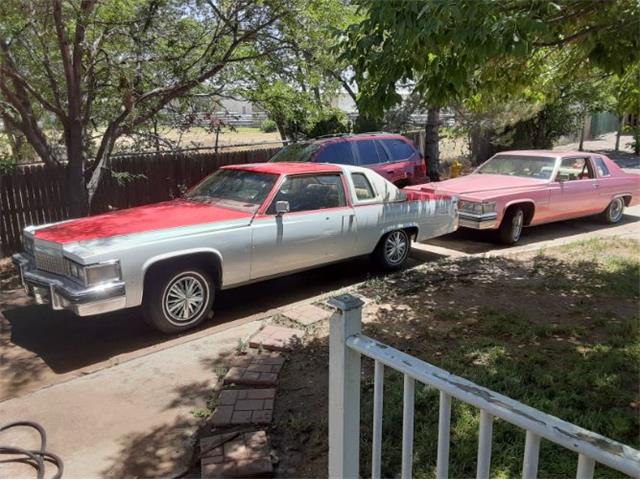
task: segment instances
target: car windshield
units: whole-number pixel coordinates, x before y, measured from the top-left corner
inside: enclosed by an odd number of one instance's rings
[[[185,195],[187,199],[198,201],[210,201],[218,203],[222,203],[231,208],[254,210],[260,206],[272,189],[278,177],[277,175],[237,169],[221,169],[197,185]]]
[[[496,155],[485,163],[474,172],[478,174],[497,174],[549,180],[553,172],[556,160],[554,157],[529,156],[523,155]]]
[[[269,162],[309,162],[314,152],[316,152],[320,147],[320,145],[316,143],[305,142],[301,143],[296,143],[284,147],[271,158]]]

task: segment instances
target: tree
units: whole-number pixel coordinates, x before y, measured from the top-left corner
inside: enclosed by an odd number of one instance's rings
[[[340,0],[309,0],[297,15],[288,17],[277,25],[277,34],[282,48],[243,66],[236,75],[238,85],[237,94],[260,106],[276,124],[283,140],[295,140],[304,136],[314,135],[319,132],[330,133],[337,129],[346,129],[346,119],[331,104],[341,87],[355,99],[351,75],[347,71],[347,62],[339,59],[335,52],[339,36],[354,19],[354,9],[348,4]]]
[[[562,48],[575,52],[577,58],[585,59],[607,72],[622,72],[640,57],[640,8],[636,0],[605,0],[600,2],[531,0],[443,0],[424,2],[415,0],[379,2],[375,0],[357,0],[364,19],[349,29],[345,56],[356,66],[360,110],[380,116],[385,109],[398,103],[400,98],[396,90],[398,82],[414,82],[416,90],[423,95],[430,113],[426,128],[428,135],[425,157],[435,162],[437,136],[433,135],[439,107],[460,103],[480,90],[514,94],[527,87],[529,61],[536,52],[549,52]]]
[[[110,155],[118,138],[144,128],[157,115],[178,99],[199,88],[221,91],[223,75],[231,66],[256,59],[279,48],[278,39],[272,35],[279,22],[288,15],[295,15],[297,8],[295,0],[265,0],[259,3],[248,0],[116,0],[105,2],[94,0],[39,0],[31,2],[5,0],[0,6],[0,109],[6,122],[22,133],[44,163],[51,166],[66,163],[66,200],[73,216],[89,213],[91,200],[108,165]],[[62,149],[56,148],[58,132],[62,132]]]

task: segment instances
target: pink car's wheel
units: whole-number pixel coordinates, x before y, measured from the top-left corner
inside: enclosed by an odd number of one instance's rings
[[[603,219],[608,223],[613,224],[617,223],[622,219],[624,212],[625,203],[623,198],[619,197],[614,199],[613,199],[603,214]]]
[[[521,235],[524,224],[524,212],[522,208],[518,207],[512,207],[506,212],[498,231],[498,235],[501,242],[507,244],[513,244],[517,243]]]

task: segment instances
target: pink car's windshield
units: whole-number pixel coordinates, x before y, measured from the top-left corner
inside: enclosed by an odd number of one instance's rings
[[[501,155],[499,154],[490,159],[474,172],[478,174],[494,174],[514,176],[549,180],[553,172],[556,160],[554,157],[529,156],[523,155]]]

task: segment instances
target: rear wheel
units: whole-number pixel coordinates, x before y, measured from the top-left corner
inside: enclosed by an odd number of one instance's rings
[[[624,212],[625,203],[623,198],[620,197],[613,199],[607,208],[602,214],[602,219],[607,223],[613,224],[617,223],[622,219]]]
[[[507,244],[513,244],[517,243],[521,235],[524,224],[524,213],[523,208],[518,207],[508,209],[498,230],[498,237],[501,242]]]
[[[148,285],[145,290],[143,310],[146,321],[155,328],[165,333],[178,333],[194,327],[202,322],[207,316],[211,309],[214,298],[214,284],[210,274],[200,267],[178,266],[161,268],[149,273]]]
[[[408,257],[411,245],[411,241],[408,233],[404,230],[395,230],[384,235],[373,252],[373,258],[384,270],[396,270],[402,267]]]

